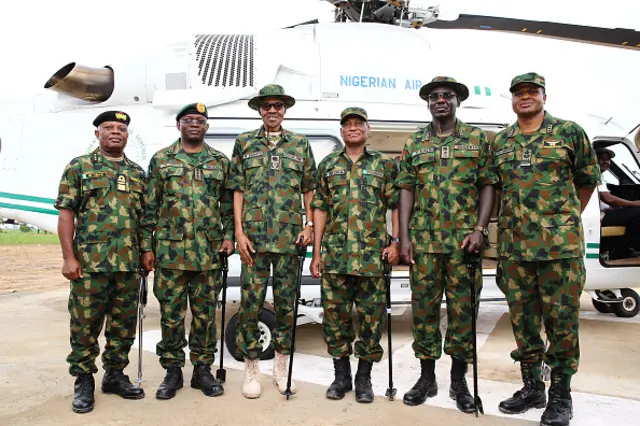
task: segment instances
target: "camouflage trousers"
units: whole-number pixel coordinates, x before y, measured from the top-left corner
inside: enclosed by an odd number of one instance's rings
[[[241,299],[238,324],[238,332],[236,337],[237,351],[243,358],[258,359],[263,349],[259,340],[260,334],[258,323],[259,314],[262,310],[266,294],[271,265],[273,265],[274,274],[272,284],[276,317],[276,326],[273,331],[271,344],[275,351],[284,354],[290,354],[292,345],[291,338],[293,319],[293,310],[295,299],[299,262],[296,255],[260,252],[253,257],[255,262],[252,268],[243,263],[241,273]]]
[[[442,335],[440,329],[440,310],[443,294],[446,298],[447,322],[447,329],[445,337],[444,352],[454,358],[472,363],[472,336],[471,278],[463,258],[463,251],[459,250],[451,254],[437,254],[423,253],[414,255],[415,264],[411,266],[410,280],[412,293],[413,349],[416,357],[420,359],[440,359],[442,352]],[[482,287],[482,273],[480,264],[476,271],[476,300],[479,301]]]
[[[139,272],[115,272],[113,273],[84,273],[84,277],[70,282],[70,293],[68,303],[68,308],[70,315],[70,339],[71,351],[67,358],[69,365],[69,373],[73,376],[88,373],[98,373],[95,361],[100,351],[98,340],[104,322],[106,345],[101,357],[104,370],[123,369],[129,364],[128,354],[136,335],[139,276]]]
[[[511,322],[517,349],[510,354],[515,361],[537,364],[543,361],[553,369],[568,375],[576,374],[580,355],[578,333],[580,300],[586,277],[583,258],[572,258],[551,261],[523,262],[512,260],[499,260],[496,279],[498,286],[505,296],[508,303]],[[549,344],[547,351],[541,336],[541,327],[543,323]]]
[[[187,298],[191,309],[192,317],[188,341],[191,365],[212,365],[214,361],[214,355],[216,351],[217,339],[215,317],[218,294],[221,288],[221,270],[191,271],[173,269],[157,268],[155,272],[154,287],[154,294],[160,304],[162,340],[157,344],[156,353],[160,358],[160,363],[163,368],[176,367],[183,367],[185,363],[185,354],[183,349],[188,345],[185,336],[185,317],[187,309]]]
[[[322,326],[323,339],[327,345],[328,353],[334,358],[338,358],[351,355],[353,351],[352,344],[355,339],[355,334],[352,319],[352,307],[356,304],[360,326],[359,339],[355,344],[355,354],[357,358],[376,362],[380,361],[383,355],[383,349],[379,342],[382,336],[383,330],[382,320],[384,316],[386,292],[384,277],[365,277],[342,274],[324,274],[322,276],[322,303],[324,312]]]

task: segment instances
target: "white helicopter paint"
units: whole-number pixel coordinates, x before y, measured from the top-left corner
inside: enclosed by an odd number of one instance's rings
[[[487,69],[460,69],[455,60],[455,48],[444,58],[449,30],[432,31],[433,37],[423,37],[413,30],[378,24],[344,24],[309,25],[253,36],[253,67],[245,63],[249,77],[242,77],[245,85],[203,85],[203,76],[207,71],[198,66],[199,55],[193,39],[177,41],[165,49],[112,62],[116,88],[106,101],[93,103],[46,91],[34,101],[32,115],[0,124],[2,170],[0,176],[0,215],[33,224],[56,233],[56,213],[52,206],[63,167],[73,157],[89,152],[95,145],[91,120],[104,109],[123,109],[133,117],[127,155],[142,166],[146,166],[153,152],[167,145],[177,137],[174,116],[180,106],[197,100],[206,103],[210,111],[210,136],[221,136],[208,142],[230,157],[234,136],[241,131],[257,128],[260,124],[258,117],[245,103],[262,85],[275,82],[284,86],[298,101],[287,114],[284,126],[318,138],[313,143],[318,163],[328,152],[332,140],[340,144],[337,117],[345,106],[356,104],[368,109],[376,146],[398,152],[409,133],[426,124],[426,105],[417,95],[418,88],[434,75],[442,73],[454,75],[469,86],[472,95],[458,110],[458,118],[496,132],[514,119],[509,102],[500,96],[501,90],[481,83],[499,78]],[[599,262],[600,221],[597,198],[595,194],[583,216],[586,240],[587,291],[610,289],[619,296],[619,289],[635,285],[637,267],[605,268]],[[405,306],[409,303],[408,275],[406,271],[394,271],[392,300]],[[483,297],[503,297],[495,285],[494,270],[486,269]],[[243,64],[227,56],[210,66],[221,72],[213,80]],[[318,285],[303,286],[302,298],[317,301],[319,293]],[[230,259],[230,277],[239,277],[240,265],[238,255]],[[342,48],[344,39],[367,40],[355,50]],[[303,307],[301,312],[314,321],[319,320],[318,308]],[[239,300],[239,287],[230,287],[228,299]],[[225,35],[223,46],[238,40],[241,35]],[[583,124],[602,129],[602,121],[591,119]],[[277,51],[270,52],[271,45],[281,46]],[[503,35],[505,40],[517,36]]]

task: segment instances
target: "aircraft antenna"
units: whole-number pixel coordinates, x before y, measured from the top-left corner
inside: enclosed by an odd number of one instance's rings
[[[625,138],[632,134],[634,131],[640,127],[640,123],[639,123],[632,129],[631,129],[625,137]]]

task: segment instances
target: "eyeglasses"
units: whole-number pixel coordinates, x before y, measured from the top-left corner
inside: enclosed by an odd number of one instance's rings
[[[277,111],[282,110],[284,107],[284,103],[282,102],[273,102],[271,103],[263,103],[261,106],[261,108],[265,111],[269,111],[273,106],[276,110]]]
[[[445,100],[450,100],[454,99],[457,95],[454,93],[448,92],[444,92],[446,93],[433,93],[429,94],[428,99],[434,102],[438,101],[441,97]]]
[[[184,124],[188,124],[186,125],[193,123],[197,124],[201,126],[205,125],[207,123],[207,119],[201,118],[196,118],[186,117],[179,120]]]

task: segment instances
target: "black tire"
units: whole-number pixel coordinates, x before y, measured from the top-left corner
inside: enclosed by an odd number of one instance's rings
[[[621,294],[623,299],[621,303],[617,303],[612,306],[613,311],[617,316],[625,318],[630,318],[636,316],[640,310],[640,297],[636,291],[629,289],[622,289]]]
[[[611,305],[612,304],[605,303],[592,298],[592,303],[594,307],[598,312],[603,313],[612,313],[613,311]]]
[[[238,313],[236,313],[228,323],[225,329],[225,347],[232,356],[238,361],[243,362],[243,358],[237,352],[236,338],[238,319]],[[270,343],[270,341],[273,331],[276,325],[276,316],[274,312],[264,308],[259,316],[259,327],[261,330],[261,338],[267,338]],[[263,344],[263,350],[260,356],[260,360],[269,360],[275,357],[274,349],[265,341]],[[264,332],[268,329],[268,333]]]

